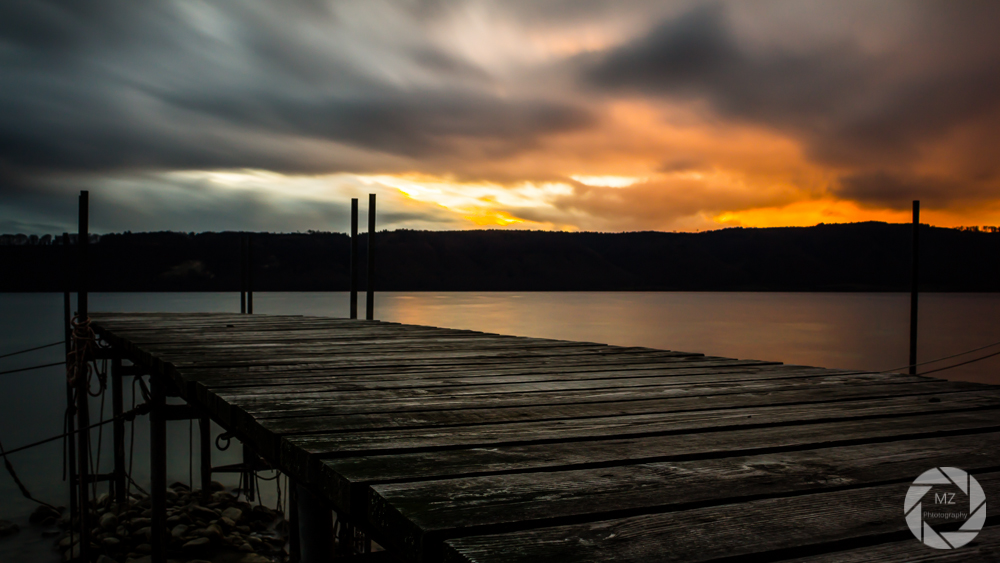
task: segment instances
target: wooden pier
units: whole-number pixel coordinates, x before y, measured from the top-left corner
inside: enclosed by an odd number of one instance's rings
[[[153,375],[154,434],[166,423],[163,394],[179,394],[199,416],[210,416],[273,466],[290,475],[308,498],[299,501],[336,514],[388,550],[368,557],[392,560],[494,563],[756,560],[839,561],[980,560],[1000,554],[1000,528],[992,518],[973,543],[954,550],[932,550],[913,537],[903,516],[904,496],[916,476],[936,466],[964,468],[982,484],[988,500],[1000,499],[1000,388],[899,374],[878,374],[704,356],[690,353],[520,337],[374,321],[311,317],[223,314],[135,314],[91,313],[94,330],[128,366],[123,373]],[[154,452],[153,508],[165,482],[162,454]],[[324,551],[311,531],[302,538],[305,561]]]

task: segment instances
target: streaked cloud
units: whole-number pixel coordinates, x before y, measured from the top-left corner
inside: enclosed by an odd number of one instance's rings
[[[991,2],[857,1],[664,2],[645,0],[578,2],[384,0],[211,3],[198,0],[99,0],[78,4],[47,0],[9,0],[0,8],[0,231],[51,232],[71,223],[75,191],[91,188],[100,229],[173,229],[344,230],[349,198],[378,192],[384,227],[458,229],[484,226],[581,230],[683,229],[903,218],[911,198],[925,201],[925,216],[946,225],[1000,223],[1000,161],[995,155],[1000,129],[1000,44],[995,31],[1000,5]]]

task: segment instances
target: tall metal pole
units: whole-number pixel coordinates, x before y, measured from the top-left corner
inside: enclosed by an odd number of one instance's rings
[[[919,248],[919,217],[920,205],[919,200],[913,200],[913,206],[912,231],[911,284],[910,317],[909,368],[909,374],[914,376],[917,372],[916,368],[917,360],[918,306]]]
[[[86,369],[76,372],[76,392],[78,440],[77,449],[78,475],[80,542],[80,552],[82,560],[88,560],[91,524],[89,514],[88,468],[89,454],[89,424],[88,383]],[[89,208],[89,191],[81,191],[79,198],[78,264],[77,295],[77,312],[78,322],[85,323],[89,317],[87,293],[88,279]],[[82,354],[86,347],[82,342],[76,341],[74,345],[78,354]],[[77,358],[78,365],[88,358]]]
[[[359,269],[358,244],[358,198],[352,198],[351,203],[351,238],[350,242],[351,246],[350,263],[350,319],[357,319],[358,279]]]
[[[240,293],[240,314],[246,314],[246,288],[247,290],[246,275],[247,270],[246,263],[247,246],[245,234],[241,234],[240,239]]]
[[[67,380],[66,387],[68,416],[67,421],[69,438],[66,442],[68,450],[67,455],[68,474],[70,486],[70,515],[77,515],[77,470],[76,466],[75,409],[73,397],[73,388]],[[63,295],[65,351],[67,360],[67,371],[70,367],[70,354],[72,350],[72,339],[71,326],[72,314],[70,293],[72,288],[72,258],[69,234],[64,232],[62,236],[64,276],[64,291]]]
[[[369,194],[368,227],[367,268],[367,287],[366,320],[374,320],[374,289],[375,267],[375,255],[374,244],[376,209],[376,194]]]
[[[246,275],[247,293],[247,314],[253,314],[253,250],[252,235],[247,233],[246,246],[247,244],[247,271]]]

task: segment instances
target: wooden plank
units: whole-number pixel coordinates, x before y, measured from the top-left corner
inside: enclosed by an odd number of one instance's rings
[[[382,483],[619,466],[624,465],[764,454],[799,450],[998,431],[1000,427],[995,410],[982,413],[918,414],[883,418],[737,428],[726,427],[695,432],[682,428],[675,432],[649,436],[614,436],[601,439],[545,443],[518,443],[466,444],[461,449],[449,448],[422,451],[415,448],[350,457],[322,459],[327,450],[310,449],[309,441],[290,437],[283,440],[281,463],[287,469],[321,488],[328,498],[344,510],[357,511],[357,501],[366,502],[366,487],[374,483]]]
[[[929,548],[911,536],[900,541],[828,552],[822,554],[788,559],[786,563],[927,563],[931,562],[946,563],[972,562],[985,563],[1000,563],[1000,525],[987,525],[971,543],[955,550],[938,550]]]
[[[769,393],[758,396],[756,406],[743,395],[724,396],[707,404],[702,397],[665,400],[640,400],[618,403],[592,403],[506,408],[475,407],[480,401],[470,400],[471,408],[428,411],[416,403],[408,410],[387,411],[385,407],[370,405],[326,409],[322,417],[287,416],[270,418],[244,410],[231,403],[220,402],[212,408],[228,427],[256,440],[268,455],[276,456],[281,436],[332,433],[362,430],[381,431],[386,434],[399,429],[435,428],[443,431],[466,425],[470,427],[458,430],[467,434],[485,425],[490,433],[504,428],[501,424],[519,424],[506,429],[519,432],[525,423],[533,422],[537,425],[554,425],[565,430],[568,424],[585,424],[588,417],[621,421],[625,415],[659,414],[672,421],[693,420],[700,417],[720,423],[735,420],[747,424],[761,422],[761,413],[794,421],[816,419],[825,416],[869,416],[868,408],[884,413],[938,411],[966,408],[980,408],[996,404],[997,393],[937,393],[946,388],[936,387],[933,396],[928,398],[928,389],[904,389],[891,391],[873,399],[871,393],[865,395],[859,386],[848,386],[839,397],[827,391]],[[334,417],[328,415],[337,411],[354,413]]]
[[[638,561],[707,561],[719,558],[779,556],[785,550],[831,551],[861,540],[903,539],[910,533],[902,514],[903,499],[910,481],[848,490],[751,501],[733,505],[713,506],[682,511],[492,535],[466,537],[446,541],[445,562],[503,563],[572,561],[592,563]],[[988,497],[1000,493],[1000,473],[976,475]]]
[[[905,392],[898,382],[887,383],[845,377],[824,379],[820,384],[810,381],[771,385],[766,382],[726,382],[697,385],[673,385],[661,378],[626,378],[613,380],[540,382],[489,386],[463,386],[387,389],[365,389],[361,385],[351,392],[346,388],[339,392],[305,393],[297,395],[241,396],[218,392],[199,394],[200,400],[220,408],[224,403],[260,418],[319,415],[326,414],[338,405],[380,413],[389,408],[406,408],[428,410],[465,408],[484,404],[499,407],[578,403],[589,403],[679,397],[703,397],[708,405],[712,398],[725,395],[739,395],[746,398],[746,405],[766,403],[774,392],[797,389],[809,389],[818,396],[837,392],[843,396],[885,396]],[[980,386],[973,384],[954,386],[944,382],[912,382],[911,387],[927,393],[954,390],[976,390]]]
[[[477,407],[436,411],[408,410],[385,412],[365,411],[337,416],[334,410],[320,417],[266,418],[257,421],[265,431],[276,436],[349,432],[360,430],[385,430],[399,428],[438,428],[506,423],[543,422],[589,418],[611,418],[625,416],[656,414],[664,415],[700,412],[708,416],[724,417],[726,409],[745,418],[764,413],[774,417],[783,409],[798,412],[808,409],[808,418],[818,418],[836,413],[870,413],[882,408],[885,413],[937,411],[1000,405],[1000,392],[961,392],[935,393],[932,397],[943,400],[929,403],[928,394],[915,390],[904,389],[898,394],[873,399],[867,396],[837,397],[797,391],[770,394],[774,401],[749,405],[739,396],[727,396],[708,404],[699,399],[688,398],[503,408]]]
[[[973,473],[1000,469],[995,447],[1000,441],[1000,433],[860,445],[717,459],[641,464],[570,471],[533,473],[374,485],[369,493],[368,515],[372,524],[401,551],[409,550],[411,559],[437,559],[442,541],[452,537],[487,534],[690,509],[699,506],[741,503],[776,495],[864,487],[892,482],[909,482],[932,466],[960,467]]]

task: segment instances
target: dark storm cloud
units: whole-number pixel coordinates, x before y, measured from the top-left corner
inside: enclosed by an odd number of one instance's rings
[[[1000,189],[1000,182],[979,182],[968,179],[958,180],[950,177],[904,174],[879,171],[869,173],[853,174],[843,177],[834,191],[840,197],[857,201],[863,205],[902,209],[909,208],[912,200],[918,200],[932,207],[944,207],[954,199],[978,199],[985,200],[995,198]]]
[[[488,73],[427,43],[419,34],[401,35],[396,53],[377,53],[340,38],[342,21],[321,3],[295,3],[268,8],[248,5],[209,6],[204,13],[186,14],[171,3],[105,0],[83,3],[14,0],[0,4],[0,98],[0,166],[33,172],[133,169],[257,168],[307,172],[373,169],[362,162],[318,156],[323,147],[304,152],[294,141],[313,143],[333,142],[403,157],[463,154],[480,142],[495,153],[513,152],[530,146],[538,135],[587,126],[590,114],[573,103],[552,99],[496,95]],[[402,78],[393,65],[413,74]]]
[[[699,9],[669,20],[642,37],[601,56],[585,73],[588,84],[607,91],[705,101],[722,116],[782,129],[803,140],[810,155],[821,162],[853,166],[913,162],[924,144],[937,140],[957,126],[973,123],[1000,108],[1000,41],[996,40],[995,22],[1000,21],[1000,4],[993,2],[939,2],[902,5],[913,13],[915,22],[897,45],[867,50],[860,41],[847,37],[793,49],[782,45],[755,45],[738,33],[731,12],[720,5]],[[855,14],[860,26],[866,23],[863,9]]]

